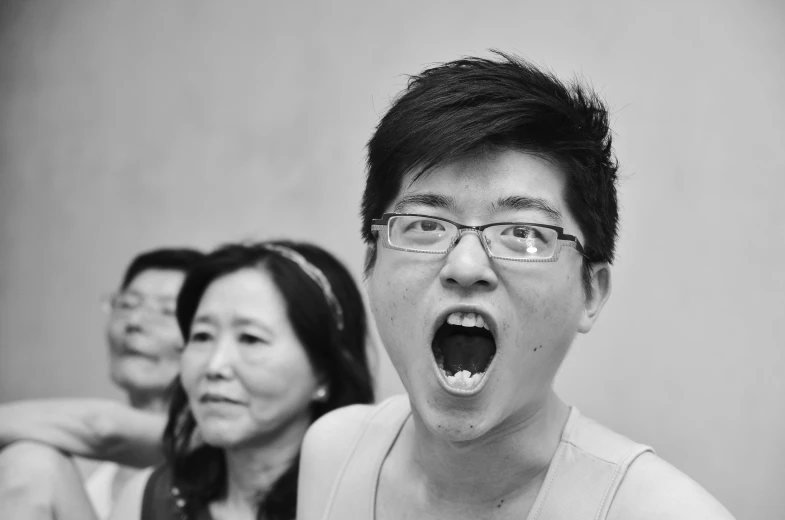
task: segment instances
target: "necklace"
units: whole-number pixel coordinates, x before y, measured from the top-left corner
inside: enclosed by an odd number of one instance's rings
[[[182,497],[179,488],[175,486],[171,486],[171,493],[174,498],[174,502],[176,507],[173,513],[179,517],[179,520],[188,520],[188,516],[185,508],[186,504],[186,500]]]

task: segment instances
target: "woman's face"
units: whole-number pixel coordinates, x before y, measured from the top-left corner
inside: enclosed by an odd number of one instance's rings
[[[133,394],[144,394],[150,396],[163,396],[179,369],[180,353],[183,343],[175,316],[176,297],[186,275],[182,271],[152,268],[138,273],[117,297],[109,318],[106,331],[109,345],[111,378],[117,385]]]
[[[212,282],[202,296],[191,327],[191,332],[181,359],[181,379],[202,438],[208,444],[223,448],[238,448],[249,444],[264,443],[294,428],[305,428],[311,422],[310,405],[319,381],[305,350],[288,320],[285,300],[267,272],[248,268],[220,277]]]

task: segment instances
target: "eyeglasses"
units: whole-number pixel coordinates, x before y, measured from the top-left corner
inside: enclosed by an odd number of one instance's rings
[[[169,300],[149,298],[135,292],[116,292],[108,295],[102,298],[102,306],[105,311],[123,315],[127,314],[138,309],[146,309],[151,315],[160,320],[166,320],[174,317],[176,304],[174,300]]]
[[[563,228],[544,224],[513,222],[492,223],[480,226],[467,226],[445,219],[428,215],[385,213],[381,218],[372,220],[372,230],[380,233],[383,246],[392,249],[419,253],[446,254],[454,248],[465,232],[476,232],[489,258],[526,262],[554,262],[558,260],[562,246],[572,247],[585,256],[583,247],[575,236],[564,234]]]

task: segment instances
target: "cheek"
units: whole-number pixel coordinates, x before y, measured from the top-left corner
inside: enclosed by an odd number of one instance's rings
[[[555,284],[535,286],[515,298],[513,308],[516,309],[514,319],[504,325],[508,331],[516,328],[517,344],[538,353],[545,348],[566,348],[575,334],[580,307],[577,295],[569,283],[559,285]]]
[[[204,370],[206,362],[206,357],[192,348],[186,348],[183,352],[181,356],[179,365],[180,377],[181,382],[187,394],[193,394]]]
[[[106,336],[111,346],[115,346],[119,344],[122,340],[123,332],[125,325],[123,321],[118,319],[110,319],[106,327]]]
[[[288,351],[291,346],[274,356],[245,363],[236,367],[235,373],[251,399],[257,397],[266,400],[279,399],[283,401],[296,400],[303,395],[310,396],[318,384],[316,375],[305,353]]]
[[[377,260],[377,265],[369,280],[368,291],[371,308],[383,339],[387,340],[391,338],[384,337],[386,329],[393,329],[399,332],[405,328],[411,328],[413,323],[412,318],[421,315],[421,309],[424,302],[424,295],[438,274],[438,270],[428,269],[426,265],[413,265],[409,262],[403,262],[398,259],[385,257]]]
[[[179,359],[182,348],[184,343],[179,329],[175,327],[175,328],[168,329],[162,332],[160,339],[161,354],[172,359]]]

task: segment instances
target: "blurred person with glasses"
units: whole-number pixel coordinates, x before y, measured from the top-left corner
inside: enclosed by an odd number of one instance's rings
[[[700,486],[643,446],[598,424],[561,400],[552,387],[554,378],[577,335],[590,332],[611,292],[611,269],[618,229],[617,164],[612,149],[609,111],[596,93],[581,81],[562,82],[551,73],[514,56],[498,53],[492,59],[469,57],[433,67],[413,77],[382,118],[368,144],[367,175],[361,210],[363,237],[367,245],[366,285],[380,336],[408,395],[392,397],[376,406],[346,407],[322,418],[309,430],[303,445],[298,520],[395,519],[403,518],[572,520],[581,519],[731,519],[730,514]]]
[[[127,268],[117,291],[100,299],[107,314],[106,335],[109,353],[109,374],[113,383],[125,392],[129,406],[140,412],[137,421],[141,431],[152,431],[159,434],[163,429],[169,399],[168,389],[179,371],[179,360],[183,342],[175,316],[176,298],[187,272],[205,257],[200,251],[187,248],[161,248],[141,253],[135,257]],[[84,489],[63,490],[59,488],[65,481],[52,482],[50,476],[74,471],[73,465],[59,453],[44,445],[65,446],[75,443],[74,452],[88,452],[89,445],[79,448],[90,440],[81,434],[87,428],[102,428],[103,417],[88,415],[86,404],[90,400],[38,399],[0,405],[0,447],[19,440],[0,453],[0,513],[11,506],[11,501],[22,502],[24,511],[49,509],[57,494],[70,500],[85,491],[98,518],[107,518],[122,487],[138,471],[133,467],[105,461],[95,467],[84,483]],[[118,456],[133,466],[142,467],[161,459],[160,452],[140,453],[132,451]],[[119,403],[104,403],[108,407],[123,406]],[[74,500],[75,513],[81,505]]]
[[[373,401],[372,377],[368,360],[366,314],[361,294],[351,274],[339,260],[318,246],[284,240],[247,244],[230,244],[212,251],[187,274],[177,297],[176,320],[182,338],[179,374],[174,381],[166,426],[144,413],[95,401],[81,401],[82,415],[99,418],[71,426],[69,436],[39,435],[35,440],[84,455],[139,464],[140,460],[157,465],[130,478],[112,511],[111,518],[157,520],[261,518],[268,520],[292,520],[296,511],[300,447],[307,427],[322,415],[340,407]],[[84,520],[96,518],[60,460],[59,466],[48,465],[57,484],[46,512],[15,509],[16,518]],[[109,299],[116,313],[143,309],[142,299]],[[150,302],[144,311],[163,319],[168,307]]]

